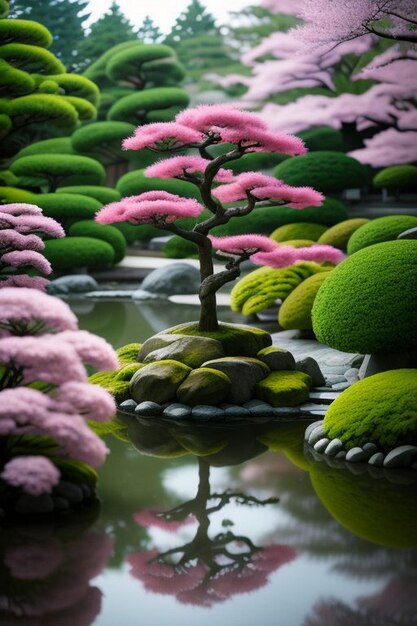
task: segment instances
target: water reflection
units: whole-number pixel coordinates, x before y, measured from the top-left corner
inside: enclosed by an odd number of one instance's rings
[[[89,530],[98,513],[97,508],[87,508],[75,516],[44,524],[17,524],[1,528],[0,537],[0,623],[5,626],[91,626],[101,611],[102,592],[89,582],[106,567],[112,548],[112,542],[105,534]]]

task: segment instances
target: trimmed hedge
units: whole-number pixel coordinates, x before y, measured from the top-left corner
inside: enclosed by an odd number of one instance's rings
[[[296,134],[305,142],[309,152],[316,151],[331,151],[344,152],[345,150],[343,135],[339,130],[326,126],[319,126]]]
[[[105,178],[105,171],[102,165],[97,161],[88,157],[76,155],[48,154],[42,154],[18,158],[11,164],[10,168],[16,176],[32,177],[41,179],[48,184],[50,188],[60,185],[65,181],[67,185],[70,180],[84,181],[85,184],[99,185],[103,183]]]
[[[115,189],[107,187],[90,185],[73,185],[75,186],[61,187],[56,190],[56,193],[63,194],[76,194],[90,197],[101,203],[102,205],[117,201],[121,199],[121,194]]]
[[[126,241],[122,233],[117,229],[110,225],[105,225],[97,223],[91,220],[83,220],[73,223],[68,232],[70,237],[91,237],[105,241],[112,246],[114,253],[114,262],[117,263],[123,259],[126,253]]]
[[[417,227],[417,217],[406,215],[400,215],[396,216],[388,216],[374,219],[363,225],[352,234],[348,242],[347,248],[348,254],[353,254],[362,249],[373,245],[379,243],[396,239],[399,234],[411,228]]]
[[[175,107],[184,108],[188,106],[189,102],[189,96],[183,89],[176,87],[158,87],[160,88],[146,89],[145,91],[133,93],[115,102],[110,108],[107,115],[108,120],[118,120],[128,122],[136,125],[148,121],[156,121],[146,117],[151,110],[154,113]]]
[[[58,138],[46,139],[29,145],[19,151],[17,158],[42,154],[75,154],[71,143],[72,137],[60,137]]]
[[[316,243],[330,245],[344,251],[347,249],[348,242],[353,233],[365,224],[369,222],[370,220],[366,218],[352,218],[354,219],[345,220],[329,228],[321,235]]]
[[[311,311],[318,291],[323,283],[328,277],[331,270],[312,275],[300,283],[288,296],[284,301],[279,309],[278,320],[279,325],[284,329],[293,329],[308,330],[312,329]]]
[[[73,222],[78,220],[93,219],[102,206],[100,202],[90,197],[78,194],[54,193],[49,194],[42,194],[34,196],[33,202],[42,208],[44,215],[53,218],[67,226]]]
[[[125,122],[113,121],[103,121],[81,127],[74,132],[71,138],[73,148],[78,152],[96,154],[100,154],[109,150],[125,160],[129,159],[129,153],[122,150],[122,140],[127,137],[133,134],[135,127],[131,124]]]
[[[196,187],[192,184],[184,181],[174,179],[152,178],[144,176],[144,169],[139,169],[125,174],[118,180],[116,187],[122,197],[137,195],[144,192],[156,190],[161,190],[189,198],[195,198],[201,201],[200,195]]]
[[[400,190],[405,189],[417,189],[417,167],[413,165],[396,165],[382,169],[373,179],[373,186],[377,188],[381,188],[396,189]]]
[[[284,242],[295,239],[307,239],[316,242],[319,238],[328,228],[322,224],[298,222],[300,223],[287,224],[276,229],[269,235],[273,240],[279,242]]]
[[[416,323],[417,293],[414,287],[417,280],[417,240],[399,240],[381,243],[360,250],[337,266],[319,290],[312,310],[313,329],[317,338],[320,342],[342,351],[368,354],[417,349],[417,327]]]
[[[0,188],[0,204],[16,203],[14,202],[23,203],[35,204],[38,197],[37,195],[28,191],[13,187],[5,186]]]
[[[68,271],[77,268],[86,267],[90,270],[97,270],[109,268],[114,264],[114,251],[111,245],[104,241],[90,237],[66,237],[62,239],[46,240],[44,254],[51,264],[54,271]]]
[[[47,48],[52,44],[53,38],[48,29],[40,23],[31,20],[19,19],[13,19],[3,20],[0,23],[0,41],[2,45],[11,42],[18,42],[22,44],[29,44],[35,46],[39,46],[43,48]]]

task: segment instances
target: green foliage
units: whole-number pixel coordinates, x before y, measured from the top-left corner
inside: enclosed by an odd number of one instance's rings
[[[131,363],[121,368],[117,373],[115,377],[116,381],[122,380],[123,381],[129,382],[133,376],[138,370],[144,368],[145,364],[137,362],[135,363]]]
[[[253,47],[269,35],[278,31],[286,31],[295,26],[300,22],[295,16],[281,13],[274,13],[264,7],[257,5],[249,5],[236,12],[231,12],[231,17],[229,31],[229,35],[238,50],[248,46]]]
[[[353,233],[348,242],[347,248],[348,254],[353,254],[362,249],[375,244],[396,239],[399,234],[411,228],[417,227],[417,217],[406,215],[394,215],[374,219],[363,225]]]
[[[108,187],[89,185],[73,185],[75,186],[61,187],[55,191],[59,194],[76,194],[90,197],[97,200],[102,205],[117,201],[121,199],[121,194],[116,190]]]
[[[341,394],[330,406],[325,416],[324,427],[326,434],[330,438],[339,438],[345,445],[349,449],[356,446],[360,446],[370,441],[387,449],[406,444],[417,445],[417,369],[398,369],[384,372],[371,376],[357,382]]]
[[[18,158],[11,164],[10,168],[14,174],[18,176],[33,177],[39,179],[48,186],[50,191],[54,191],[56,187],[65,183],[70,185],[72,180],[77,181],[77,184],[86,184],[99,185],[104,182],[105,174],[104,169],[100,163],[88,157],[75,155],[45,154]]]
[[[377,188],[381,188],[396,189],[400,190],[405,189],[417,189],[417,167],[413,165],[396,165],[382,169],[373,179],[373,186]]]
[[[97,106],[100,94],[97,85],[86,77],[75,74],[63,73],[65,74],[55,74],[50,77],[53,81],[57,83],[61,93],[65,95],[84,99],[91,103],[92,105]]]
[[[313,241],[317,241],[322,234],[327,230],[327,227],[321,224],[306,222],[299,222],[297,223],[292,223],[281,226],[273,231],[270,236],[274,241],[281,242],[285,242],[289,240],[304,239]]]
[[[124,257],[126,253],[126,240],[119,230],[110,225],[103,225],[88,219],[73,223],[70,227],[68,233],[70,237],[90,237],[108,242],[112,246],[114,253],[114,263],[120,262]]]
[[[361,187],[366,183],[367,171],[365,167],[356,160],[340,152],[332,151],[318,151],[305,154],[293,159],[288,159],[278,165],[274,172],[275,176],[290,185],[297,186],[310,186],[322,192],[340,192],[345,189]]]
[[[198,248],[193,242],[186,240],[179,236],[175,235],[168,240],[163,247],[163,251],[166,257],[169,258],[179,259],[184,258],[198,258]]]
[[[170,61],[163,66],[169,70],[171,64],[175,72],[176,58],[172,49],[168,46],[161,44],[142,44],[138,42],[135,46],[130,46],[126,49],[121,51],[108,61],[106,68],[106,74],[110,80],[114,82],[123,81],[131,82],[134,87],[139,88],[144,86],[149,80],[147,75],[149,69],[152,73],[152,68],[159,66],[156,62],[163,60]],[[184,77],[184,72],[180,71],[177,81]]]
[[[8,97],[24,95],[32,91],[35,87],[35,81],[27,72],[15,68],[3,59],[0,59],[0,93],[5,96]]]
[[[75,154],[71,144],[71,137],[59,137],[57,138],[47,139],[33,143],[20,150],[17,158],[41,154]]]
[[[325,271],[329,269],[313,262],[302,262],[285,268],[279,269],[264,267],[259,268],[250,273],[238,281],[233,288],[231,294],[231,307],[233,311],[238,311],[248,316],[265,309],[274,306],[277,300],[285,300],[288,296],[303,280],[316,273]]]
[[[325,126],[320,127],[315,127],[297,134],[305,143],[309,151],[337,151],[344,152],[345,148],[342,132],[333,128]]]
[[[34,196],[34,203],[38,205],[43,211],[44,215],[54,218],[68,228],[70,224],[78,220],[94,219],[95,215],[101,207],[101,203],[93,198],[81,194],[63,193],[51,193],[47,194],[42,194]]]
[[[81,122],[91,121],[95,119],[97,112],[95,107],[89,101],[85,99],[72,96],[65,96],[65,101],[71,104],[75,109]]]
[[[41,47],[33,45],[20,43],[9,43],[0,46],[0,58],[5,60],[18,69],[25,71],[47,74],[57,74],[65,72],[65,67],[51,52]]]
[[[152,238],[157,237],[162,235],[162,231],[152,226],[147,224],[139,225],[135,225],[128,222],[120,222],[114,224],[114,227],[118,229],[123,235],[128,245],[138,241],[149,242]]]
[[[208,13],[203,4],[198,0],[191,0],[189,4],[184,11],[180,14],[165,41],[170,45],[174,45],[179,42],[181,42],[188,38],[194,37],[199,34],[204,35],[218,34],[219,30],[212,15]]]
[[[173,109],[173,107],[180,109],[185,108],[189,103],[189,98],[187,94],[183,89],[172,87],[159,87],[132,94],[123,98],[112,105],[108,113],[108,119],[128,122],[136,125],[146,123],[150,121],[157,121],[154,116],[158,116],[159,111],[163,112],[164,109]],[[152,111],[154,118],[150,120],[148,115]]]
[[[161,190],[189,198],[195,198],[199,199],[199,192],[193,184],[187,182],[174,179],[151,178],[145,176],[144,169],[141,169],[129,172],[121,177],[117,183],[116,187],[123,197],[139,194],[148,191],[157,190]]]
[[[13,187],[8,186],[0,187],[0,203],[5,204],[17,202],[22,203],[34,203],[37,199],[36,195],[28,191]]]
[[[5,169],[4,170],[0,170],[0,185],[5,186],[12,186],[18,184],[19,179],[9,170]]]
[[[9,103],[7,107],[7,112],[11,119],[15,128],[18,129],[36,121],[37,124],[46,123],[59,128],[66,127],[70,128],[75,126],[78,120],[77,111],[74,106],[63,97],[52,94],[33,94],[13,99]]]
[[[87,154],[99,160],[103,163],[108,164],[124,160],[128,160],[130,156],[128,152],[122,150],[121,145],[123,139],[133,134],[135,127],[131,124],[125,122],[113,121],[103,121],[81,127],[74,132],[72,136],[72,147],[78,152]]]
[[[417,327],[415,321],[415,312],[417,308],[417,293],[414,287],[417,277],[417,267],[416,262],[417,244],[416,240],[399,240],[381,243],[362,249],[344,261],[334,269],[317,294],[312,313],[313,329],[317,338],[320,342],[342,351],[369,354],[403,350],[415,350],[417,346]]]
[[[329,275],[329,271],[323,271],[307,278],[303,281],[289,294],[280,307],[278,317],[278,324],[284,329],[293,329],[308,330],[312,329],[312,325],[311,312],[315,298],[320,287]]]
[[[290,246],[295,248],[308,247],[315,245],[316,242],[312,240],[304,239],[293,239],[291,240],[287,240],[285,241],[285,245]]]
[[[353,233],[363,225],[369,222],[369,219],[365,218],[355,218],[351,219],[345,220],[329,228],[321,235],[316,243],[330,245],[344,251],[347,249],[348,242]]]
[[[287,155],[277,153],[259,152],[254,152],[243,155],[243,157],[227,164],[227,168],[230,169],[237,174],[249,171],[269,171],[285,160],[290,157]]]
[[[142,23],[137,30],[136,34],[139,40],[145,43],[155,43],[162,38],[162,34],[159,28],[147,14],[144,19]]]
[[[99,385],[109,392],[114,397],[117,404],[119,404],[130,397],[129,388],[129,381],[121,380],[116,380],[117,371],[102,371],[92,374],[89,378],[90,383]],[[109,426],[111,426],[110,422]]]
[[[137,362],[137,358],[142,344],[138,343],[131,343],[121,347],[116,350],[117,357],[121,366],[128,365]]]
[[[307,402],[309,398],[309,392],[312,382],[310,376],[302,372],[295,370],[281,370],[272,372],[267,377],[256,384],[256,396],[260,399],[276,407],[281,406],[296,406]]]
[[[111,267],[114,263],[114,250],[107,242],[89,237],[66,237],[62,239],[46,240],[44,254],[51,264],[55,272],[69,271],[78,268],[86,267],[90,270],[99,270]]]

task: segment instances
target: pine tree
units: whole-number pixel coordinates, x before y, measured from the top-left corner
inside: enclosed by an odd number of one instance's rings
[[[201,4],[200,0],[192,0],[183,13],[180,14],[165,41],[169,45],[173,45],[185,39],[201,35],[217,35],[220,33],[219,29],[216,25],[215,20],[211,14],[207,12],[206,8]]]
[[[11,5],[10,17],[33,20],[42,24],[53,34],[53,43],[50,49],[66,66],[69,71],[76,65],[79,57],[78,46],[85,36],[82,24],[90,15],[85,11],[89,3],[88,0],[35,0],[15,0]]]
[[[150,17],[151,16],[146,16],[142,24],[136,32],[138,38],[145,43],[155,43],[162,38],[162,34],[159,28]]]
[[[79,46],[80,60],[77,69],[82,70],[98,59],[101,55],[114,46],[123,42],[137,39],[137,35],[134,33],[133,26],[123,13],[120,8],[118,3],[114,1],[107,12],[91,25],[89,34]]]

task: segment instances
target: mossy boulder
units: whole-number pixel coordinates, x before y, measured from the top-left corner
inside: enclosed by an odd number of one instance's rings
[[[206,337],[217,340],[222,344],[224,352],[226,356],[241,356],[256,357],[259,350],[272,344],[272,339],[269,333],[259,328],[236,324],[219,323],[219,330],[212,332],[200,332],[198,328],[198,322],[181,324],[166,330],[162,334],[181,334],[191,336],[197,336]]]
[[[115,376],[115,380],[118,381],[120,380],[130,382],[131,379],[136,372],[146,365],[142,363],[129,363],[118,370]]]
[[[126,365],[130,364],[139,360],[138,355],[141,348],[142,344],[134,342],[125,345],[117,349],[116,352],[120,365]]]
[[[309,392],[312,382],[310,377],[302,372],[291,370],[284,370],[280,371],[274,371],[256,385],[256,397],[276,407],[289,406],[296,406],[305,403],[309,397]]]
[[[366,247],[379,243],[387,241],[395,240],[400,233],[417,226],[417,217],[406,215],[397,215],[395,216],[388,216],[375,219],[362,226],[353,233],[348,242],[347,250],[349,255],[353,254]]]
[[[415,287],[417,280],[417,240],[399,240],[378,244],[361,250],[345,260],[332,271],[318,292],[312,309],[313,331],[320,342],[342,351],[368,354],[417,349],[417,327],[416,323],[417,293]]]
[[[162,403],[175,399],[177,389],[190,373],[192,369],[182,363],[174,360],[167,360],[151,363],[138,370],[133,376],[129,383],[130,397],[139,403],[146,401],[153,401],[158,403]]]
[[[287,224],[276,229],[270,235],[271,239],[278,242],[286,242],[289,240],[305,239],[313,241],[317,241],[322,234],[327,230],[327,227],[321,224],[305,222],[300,222],[298,223],[293,223]]]
[[[178,401],[191,406],[204,405],[218,405],[225,401],[230,392],[232,384],[229,377],[224,373],[218,370],[207,367],[202,367],[192,371],[184,381],[178,388],[176,393]]]
[[[325,432],[329,438],[339,438],[348,449],[371,442],[388,449],[405,444],[417,445],[417,369],[397,369],[375,374],[357,382],[343,392],[330,406],[325,416],[324,423]]]
[[[231,403],[241,405],[253,398],[256,384],[270,373],[269,367],[264,363],[258,359],[247,357],[226,357],[218,359],[208,360],[203,363],[203,368],[209,368],[220,371],[227,375],[232,384],[227,400]]]
[[[361,227],[369,222],[370,220],[366,218],[354,218],[345,220],[329,228],[318,238],[317,243],[321,244],[330,245],[341,250],[346,250],[347,248],[348,242],[353,233]]]
[[[257,353],[257,358],[267,365],[272,371],[283,370],[295,370],[295,360],[291,352],[285,349],[274,346],[268,346]]]
[[[160,360],[172,359],[181,362],[194,369],[202,365],[207,359],[214,358],[218,358],[224,356],[224,351],[221,343],[214,339],[206,337],[192,336],[177,336],[178,338],[173,341],[167,341],[167,337],[171,338],[176,336],[165,335],[164,345],[149,352],[147,354],[143,360],[148,363]],[[146,341],[143,347],[143,351],[146,351],[150,348]]]
[[[331,272],[322,272],[311,276],[298,285],[289,295],[282,304],[279,310],[278,319],[279,325],[284,329],[293,329],[308,330],[312,329],[312,322],[311,315],[312,309],[317,293],[321,286],[328,277]]]

